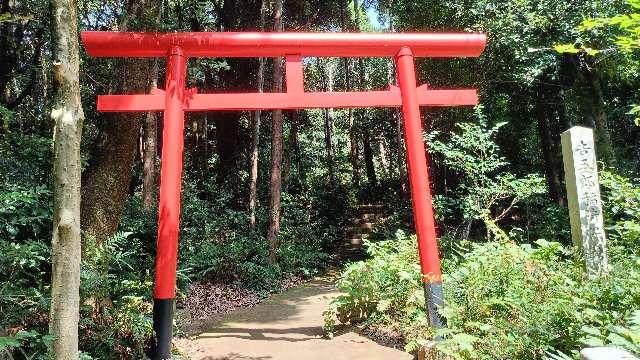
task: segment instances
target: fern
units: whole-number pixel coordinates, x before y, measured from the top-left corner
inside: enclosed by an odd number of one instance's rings
[[[640,355],[640,310],[634,310],[627,320],[627,326],[611,325],[604,330],[593,327],[583,327],[582,330],[586,335],[580,341],[587,346],[612,346],[622,348],[631,352],[636,355]]]

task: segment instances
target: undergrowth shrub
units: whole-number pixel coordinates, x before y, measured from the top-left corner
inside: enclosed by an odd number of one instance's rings
[[[503,358],[536,359],[542,358],[549,352],[557,351],[570,352],[578,350],[583,344],[589,328],[605,329],[613,324],[621,324],[636,309],[640,308],[640,272],[638,268],[640,259],[633,257],[612,259],[612,275],[598,280],[588,280],[582,269],[582,264],[574,261],[569,250],[556,243],[539,241],[535,248],[527,245],[520,246],[510,242],[475,244],[463,255],[446,262],[444,279],[446,306],[443,311],[449,326],[439,334],[446,338],[440,345],[441,350],[456,358],[465,359],[490,359]]]
[[[640,248],[640,183],[636,180],[631,179],[608,171],[602,171],[599,178],[603,188],[603,206],[610,246],[614,251],[631,252],[637,255]]]
[[[407,338],[419,338],[428,330],[421,282],[420,269],[416,247],[415,237],[410,237],[399,231],[395,239],[377,242],[364,241],[369,256],[367,260],[354,263],[347,267],[337,284],[338,289],[344,293],[333,300],[325,314],[325,329],[330,336],[334,333],[336,317],[341,323],[348,323],[370,325],[385,325],[397,328]]]
[[[267,292],[279,290],[282,277],[293,275],[313,276],[326,265],[328,258],[327,252],[336,239],[340,224],[328,225],[326,219],[328,210],[316,202],[321,200],[302,195],[295,197],[285,193],[282,199],[282,212],[280,242],[277,255],[279,264],[270,264],[268,258],[268,242],[264,235],[268,221],[268,213],[258,212],[256,229],[250,228],[246,209],[235,209],[233,205],[233,193],[227,190],[215,188],[215,184],[207,184],[208,190],[217,196],[209,198],[199,195],[196,185],[185,184],[179,248],[179,267],[183,276],[178,283],[181,288],[185,288],[190,281],[204,279],[213,281],[232,282],[256,290]],[[343,206],[339,201],[329,207],[340,213]]]
[[[562,352],[575,355],[578,349],[588,343],[596,332],[604,340],[621,331],[619,326],[624,325],[635,310],[640,309],[640,258],[633,255],[611,257],[611,276],[596,280],[587,280],[580,263],[573,260],[572,252],[558,243],[541,240],[534,246],[517,244],[510,241],[497,241],[482,243],[469,243],[459,248],[459,256],[450,256],[443,260],[445,300],[446,306],[441,310],[449,325],[436,333],[444,339],[438,349],[456,359],[541,359],[552,353]],[[398,329],[405,338],[408,351],[414,350],[419,339],[431,338],[436,334],[427,326],[415,237],[399,234],[395,239],[376,243],[367,243],[370,259],[350,265],[342,275],[337,287],[345,294],[336,298],[325,313],[325,328],[330,333],[334,330],[336,320],[365,325],[381,325]]]
[[[152,335],[151,314],[152,258],[143,252],[140,241],[128,233],[119,233],[98,244],[90,238],[85,238],[85,252],[81,267],[79,346],[83,352],[82,359],[142,358],[148,342]],[[48,335],[48,319],[50,288],[50,248],[41,241],[29,241],[21,243],[0,241],[0,303],[0,354],[5,353],[18,358],[45,359],[51,339]]]
[[[80,348],[87,351],[87,357],[98,358],[144,358],[147,344],[153,335],[151,315],[152,309],[151,299],[153,259],[144,249],[143,242],[131,233],[120,232],[98,244],[92,237],[85,237],[86,248],[81,267],[81,293]]]

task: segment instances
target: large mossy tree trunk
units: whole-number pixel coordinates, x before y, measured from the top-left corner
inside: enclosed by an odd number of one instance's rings
[[[83,175],[82,206],[82,227],[86,234],[94,236],[98,243],[112,235],[117,229],[129,190],[134,162],[136,155],[140,129],[146,115],[142,113],[115,113],[104,115],[100,136],[92,150],[92,155],[89,166]],[[153,74],[153,60],[147,59],[127,59],[116,60],[114,94],[127,94],[144,93],[148,90]],[[158,1],[153,0],[134,0],[129,2],[120,22],[123,31],[139,31],[155,29]]]
[[[53,338],[49,357],[60,360],[79,359],[78,338],[81,243],[80,227],[81,179],[80,145],[84,115],[81,103],[79,84],[79,52],[77,28],[77,15],[76,0],[51,0],[53,53],[53,64],[55,95],[51,116],[55,125],[53,170],[54,176],[54,209],[52,247],[52,276],[49,331]]]
[[[274,265],[277,261],[277,251],[279,244],[280,218],[282,179],[283,137],[282,110],[274,110],[272,118],[271,162],[270,200],[269,213],[269,228],[268,232],[269,250],[269,261]],[[273,92],[282,92],[283,64],[283,58],[275,58],[273,68]],[[274,31],[279,32],[283,31],[282,16],[282,0],[275,0],[274,9]]]

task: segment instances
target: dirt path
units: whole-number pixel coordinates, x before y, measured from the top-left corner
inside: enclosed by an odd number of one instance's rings
[[[346,329],[331,340],[322,339],[323,312],[330,300],[338,294],[334,284],[336,274],[330,274],[274,296],[254,307],[235,311],[224,315],[218,321],[207,323],[192,324],[195,335],[187,339],[178,339],[176,343],[182,354],[193,360],[300,360],[360,360],[395,360],[412,359],[412,356],[402,351],[386,347]]]

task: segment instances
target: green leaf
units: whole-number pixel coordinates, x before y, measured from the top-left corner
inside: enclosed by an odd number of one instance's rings
[[[475,336],[469,334],[463,333],[459,333],[454,335],[453,334],[452,340],[456,343],[460,350],[461,351],[463,351],[472,352],[474,348],[473,344],[479,340],[479,338]]]

